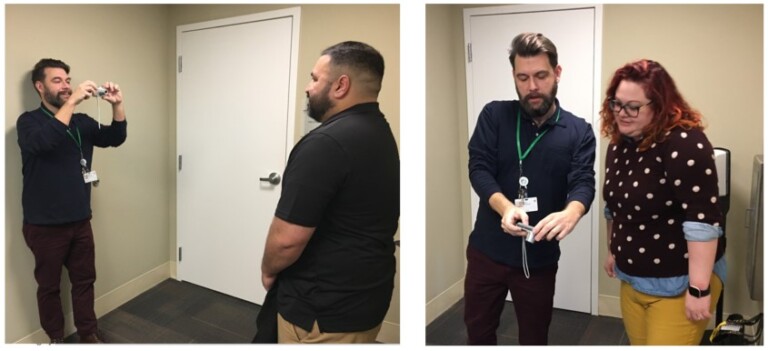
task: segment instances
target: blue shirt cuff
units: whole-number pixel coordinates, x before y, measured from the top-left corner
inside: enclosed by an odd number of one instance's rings
[[[697,242],[705,242],[715,240],[724,234],[723,233],[722,228],[705,223],[689,221],[685,221],[683,224],[683,229],[685,240]]]
[[[611,210],[606,206],[605,206],[603,211],[605,219],[608,220],[613,220],[613,216]]]

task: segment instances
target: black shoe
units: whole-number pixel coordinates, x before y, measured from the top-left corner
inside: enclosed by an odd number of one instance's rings
[[[98,334],[100,333],[94,333],[89,335],[80,337],[80,343],[106,343],[106,341]]]

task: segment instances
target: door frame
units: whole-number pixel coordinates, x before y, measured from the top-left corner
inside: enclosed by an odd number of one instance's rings
[[[593,9],[595,15],[594,19],[593,86],[593,110],[595,114],[588,122],[592,124],[592,128],[596,136],[596,158],[594,166],[596,191],[591,210],[586,216],[590,216],[592,221],[591,246],[592,252],[590,266],[590,313],[598,316],[599,284],[599,240],[599,226],[601,225],[598,207],[599,203],[602,174],[599,170],[600,162],[601,139],[599,135],[599,118],[597,114],[602,104],[602,35],[603,27],[603,8],[601,4],[583,5],[511,5],[471,8],[464,9],[463,14],[464,38],[464,62],[466,63],[470,53],[470,49],[467,44],[471,42],[471,17],[478,16],[498,15],[511,13],[553,11],[580,9]],[[472,96],[473,86],[471,65],[465,64],[467,113],[467,123],[468,133],[470,127],[469,122],[472,115],[476,114]],[[471,208],[473,190],[470,185],[470,196],[468,200]],[[470,218],[468,223],[474,223],[474,218]],[[468,241],[468,234],[464,241]]]
[[[176,39],[177,44],[175,61],[176,87],[177,92],[180,84],[179,69],[179,38],[184,32],[263,21],[271,20],[289,17],[292,21],[291,38],[291,53],[289,73],[287,119],[285,142],[285,155],[284,166],[288,159],[292,148],[296,142],[295,124],[296,120],[296,99],[298,68],[299,44],[301,17],[301,7],[296,7],[277,10],[200,22],[177,26]],[[176,209],[175,242],[175,259],[171,260],[171,277],[178,280],[183,280],[183,272],[179,271],[179,249],[184,241],[184,236],[179,230],[178,223],[179,219],[178,206],[181,191],[178,179],[179,175],[179,134],[180,126],[178,113],[181,102],[177,93],[176,98],[176,150],[174,179],[176,183],[176,190],[175,205]]]

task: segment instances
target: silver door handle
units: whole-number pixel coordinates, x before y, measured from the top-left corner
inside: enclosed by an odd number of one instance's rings
[[[273,185],[277,185],[281,183],[281,178],[279,174],[275,172],[271,172],[267,178],[259,178],[260,181],[264,182],[264,181],[268,182]]]

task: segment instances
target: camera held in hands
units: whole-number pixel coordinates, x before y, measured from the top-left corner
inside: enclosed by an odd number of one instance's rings
[[[98,87],[94,95],[100,97],[104,97],[102,96],[106,95],[107,91],[104,87]]]
[[[526,236],[525,240],[531,244],[535,243],[534,238],[535,238],[533,232],[533,227],[525,224],[521,222],[515,223],[517,224],[515,225],[526,231]]]

